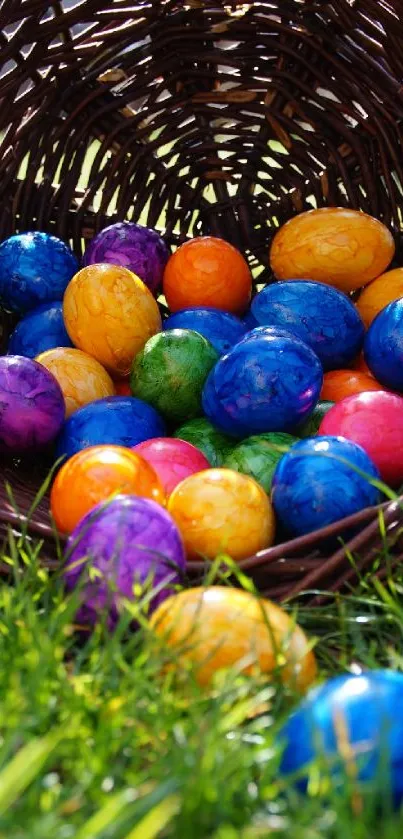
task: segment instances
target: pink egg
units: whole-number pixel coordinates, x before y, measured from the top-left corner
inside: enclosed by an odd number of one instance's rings
[[[152,465],[160,480],[163,485],[166,495],[169,496],[177,485],[184,479],[197,472],[210,468],[210,463],[201,451],[190,443],[174,438],[153,438],[140,443],[132,448]]]
[[[392,486],[399,486],[403,481],[403,397],[383,390],[352,395],[336,403],[325,415],[318,430],[318,435],[331,435],[342,436],[362,446],[379,470],[383,481]]]

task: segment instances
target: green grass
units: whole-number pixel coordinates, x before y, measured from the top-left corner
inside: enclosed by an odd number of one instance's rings
[[[274,836],[283,839],[401,838],[402,817],[378,807],[370,789],[354,788],[339,792],[313,784],[306,799],[278,775],[277,731],[296,699],[276,684],[234,675],[219,680],[208,693],[199,690],[191,673],[175,681],[171,671],[163,675],[163,654],[157,652],[145,619],[139,632],[128,631],[128,610],[113,636],[100,624],[88,638],[78,636],[73,623],[77,600],[65,596],[59,575],[49,576],[40,564],[40,548],[12,539],[3,551],[11,573],[0,586],[0,838],[7,839],[152,839],[157,836],[178,839],[255,839]],[[403,667],[403,573],[379,583],[368,575],[354,593],[333,598],[316,610],[299,605],[298,620],[315,640],[321,679],[332,673],[381,666]]]

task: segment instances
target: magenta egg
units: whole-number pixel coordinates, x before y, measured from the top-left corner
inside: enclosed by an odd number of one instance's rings
[[[184,479],[197,472],[210,468],[210,464],[205,456],[198,448],[183,440],[174,438],[154,438],[140,443],[132,448],[152,465],[162,484],[167,496],[171,494],[175,487]]]
[[[373,462],[378,467],[382,480],[392,486],[399,486],[403,481],[403,397],[384,391],[370,391],[349,396],[335,404],[325,415],[319,428],[318,434],[341,436],[358,444],[365,450]]]

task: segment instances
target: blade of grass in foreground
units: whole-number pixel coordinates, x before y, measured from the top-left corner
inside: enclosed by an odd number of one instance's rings
[[[11,807],[28,786],[36,777],[61,738],[61,734],[57,731],[42,738],[36,738],[22,747],[3,769],[0,774],[0,815]]]

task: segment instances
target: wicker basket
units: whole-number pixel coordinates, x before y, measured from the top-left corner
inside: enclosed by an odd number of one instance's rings
[[[162,229],[171,247],[193,236],[210,233],[233,242],[248,258],[256,281],[271,282],[267,251],[275,228],[297,213],[315,206],[334,205],[359,208],[383,220],[396,236],[396,264],[402,264],[403,248],[401,209],[403,186],[403,24],[401,0],[275,0],[245,3],[234,0],[136,0],[59,0],[46,4],[41,0],[4,0],[0,10],[2,65],[0,80],[0,238],[29,229],[48,230],[71,242],[78,256],[93,233],[114,220],[128,219]],[[341,588],[370,566],[387,541],[391,547],[391,563],[401,561],[403,509],[396,503],[384,508],[385,534],[381,537],[377,510],[364,511],[349,521],[356,534],[344,549],[336,539],[346,528],[339,523],[315,534],[276,547],[241,563],[265,593],[282,599],[308,589]],[[29,526],[25,520],[43,476],[30,463],[0,465],[0,538],[10,528],[44,540],[43,555],[50,564],[55,561],[55,542],[45,499],[38,505]],[[0,345],[3,349],[10,318],[0,315]],[[195,579],[202,569],[200,563],[192,563],[189,572]],[[9,481],[15,501],[10,501],[5,481]]]

